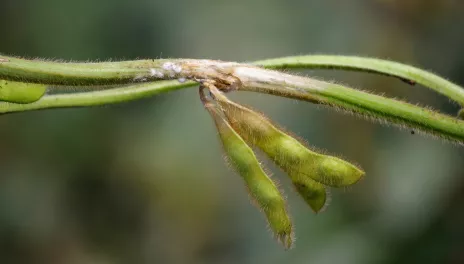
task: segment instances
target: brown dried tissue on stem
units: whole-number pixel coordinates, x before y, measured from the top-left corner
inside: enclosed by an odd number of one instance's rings
[[[277,71],[262,68],[254,65],[231,62],[227,62],[212,60],[178,60],[165,62],[162,66],[162,71],[151,69],[152,76],[169,76],[172,78],[184,78],[202,83],[207,81],[215,85],[220,91],[227,92],[238,90],[258,92],[262,92],[279,96],[292,97],[301,99],[315,103],[320,103],[324,101],[322,98],[309,94],[308,89],[315,93],[325,89],[328,84],[325,82],[305,77],[297,76]],[[301,87],[307,88],[304,92]]]

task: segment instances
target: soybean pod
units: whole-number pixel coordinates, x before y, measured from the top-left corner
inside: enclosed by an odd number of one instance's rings
[[[347,186],[356,183],[365,173],[355,166],[339,158],[314,152],[306,147],[299,141],[281,130],[274,125],[265,116],[245,107],[231,101],[216,89],[212,88],[211,90],[222,109],[224,114],[231,125],[246,141],[260,148],[281,168],[289,175],[298,191],[313,209],[317,212],[322,208],[326,201],[326,195],[323,185],[338,187]]]
[[[228,103],[236,104],[229,100],[216,89],[212,86],[211,90],[214,95],[221,106],[226,117],[232,126],[247,142],[260,148],[280,167],[286,172],[291,179],[296,190],[315,213],[319,212],[323,210],[327,204],[328,200],[328,189],[322,184],[314,180],[303,172],[294,170],[289,164],[288,159],[292,157],[285,152],[285,146],[279,146],[280,142],[278,130],[266,128],[271,123],[265,122],[259,125],[260,120],[247,120],[243,119],[239,121],[235,119],[243,117],[238,110],[230,107],[222,107]],[[248,125],[247,122],[254,122],[257,127],[253,128],[254,124]],[[231,118],[236,115],[237,118]]]
[[[276,237],[284,246],[287,249],[291,247],[293,238],[292,225],[290,218],[286,210],[286,204],[282,195],[272,180],[267,176],[251,148],[245,142],[235,131],[221,114],[214,104],[206,100],[200,87],[200,96],[205,107],[211,115],[215,123],[226,155],[229,160],[231,165],[238,173],[244,181],[251,196],[258,206],[265,213],[270,228],[274,233]]]

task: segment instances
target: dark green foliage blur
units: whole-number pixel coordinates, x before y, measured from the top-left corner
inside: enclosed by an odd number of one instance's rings
[[[313,146],[344,157],[361,165],[367,174],[363,181],[346,190],[333,190],[331,207],[316,217],[290,186],[290,181],[266,160],[287,196],[296,231],[296,248],[287,252],[272,238],[262,214],[251,205],[241,179],[224,165],[220,146],[213,123],[197,98],[197,89],[188,89],[133,102],[96,108],[51,110],[0,116],[0,263],[88,264],[93,263],[336,263],[352,264],[389,263],[464,263],[464,149],[408,130],[388,127],[307,103],[264,95],[245,93],[233,95],[234,99],[260,110]],[[86,61],[177,57],[204,58],[243,61],[302,54],[323,53],[380,57],[421,66],[464,86],[464,2],[457,0],[336,0],[316,1],[238,0],[232,1],[78,0],[0,0],[0,53],[35,58]],[[364,89],[421,104],[455,115],[460,108],[440,95],[418,86],[411,86],[396,79],[366,74],[329,71],[307,71],[298,73],[346,83]]]

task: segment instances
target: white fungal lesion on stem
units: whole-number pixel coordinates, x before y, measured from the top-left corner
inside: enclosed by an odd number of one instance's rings
[[[176,79],[181,83],[190,80],[201,83],[206,81],[213,82],[217,85],[220,90],[227,91],[238,90],[241,85],[240,79],[233,75],[234,68],[240,64],[236,63],[224,62],[209,60],[173,60],[171,61],[166,61],[155,67],[149,69],[149,76],[142,76],[151,79]]]
[[[212,81],[222,91],[226,92],[238,90],[252,91],[269,90],[278,91],[284,88],[288,94],[293,90],[310,89],[316,91],[325,89],[326,83],[321,81],[305,77],[292,75],[277,71],[269,70],[253,65],[211,60],[173,60],[164,62],[157,67],[149,69],[149,78],[162,79],[176,79],[181,83],[187,80],[191,80],[201,83],[207,81]]]

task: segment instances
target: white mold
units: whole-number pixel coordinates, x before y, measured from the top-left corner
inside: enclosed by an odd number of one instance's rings
[[[167,71],[172,71],[174,66],[176,66],[171,62],[165,62],[162,66],[163,69]]]
[[[164,76],[164,74],[162,72],[155,69],[150,69],[150,72],[151,76],[158,78],[163,78]]]
[[[174,72],[179,73],[182,71],[182,67],[179,65],[173,64],[172,68]]]

